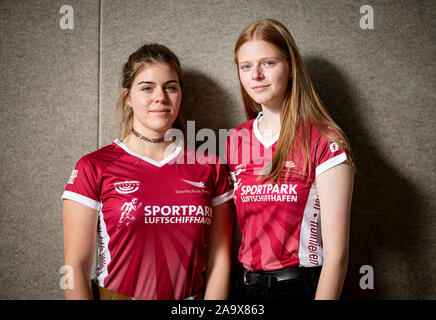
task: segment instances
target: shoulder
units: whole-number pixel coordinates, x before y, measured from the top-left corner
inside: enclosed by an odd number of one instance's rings
[[[114,161],[120,158],[122,154],[122,150],[119,146],[114,143],[106,146],[102,148],[90,153],[85,155],[78,160],[78,165],[86,167],[91,167],[95,169],[102,169]]]
[[[311,129],[311,155],[313,163],[316,168],[316,176],[318,176],[325,171],[347,160],[347,155],[341,147],[339,132],[330,126],[326,125],[320,128],[313,125]]]
[[[240,139],[245,136],[250,136],[253,132],[253,124],[255,120],[256,119],[252,119],[250,120],[245,122],[232,129],[230,129],[227,139],[227,144],[231,141],[235,142],[235,140]]]
[[[317,145],[321,143],[326,143],[335,141],[339,136],[338,132],[333,128],[332,127],[325,124],[321,125],[322,126],[317,126],[312,123],[310,123],[310,134],[311,144],[313,144]]]
[[[253,128],[253,122],[255,121],[255,117],[254,119],[251,119],[239,125],[232,129],[230,130],[233,131],[238,132],[244,130],[252,130]]]

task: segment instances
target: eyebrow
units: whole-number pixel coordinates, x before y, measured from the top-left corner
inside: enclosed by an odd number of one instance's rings
[[[259,59],[256,60],[259,61],[260,61],[268,59],[280,59],[280,57],[274,56],[271,56],[267,57],[263,57]],[[239,62],[238,60],[238,64],[250,63],[250,61],[241,61]]]
[[[144,84],[153,84],[155,85],[156,83],[149,81],[142,81],[138,83],[137,84],[137,85]],[[169,80],[165,82],[164,85],[166,84],[173,83],[178,83],[178,81],[176,80]]]

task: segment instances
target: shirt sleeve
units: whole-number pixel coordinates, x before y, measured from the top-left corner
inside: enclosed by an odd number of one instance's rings
[[[214,167],[215,174],[214,179],[215,190],[212,196],[212,206],[217,206],[233,198],[233,185],[231,180],[229,174],[228,170],[225,164],[221,163],[221,162],[218,156],[216,163]]]
[[[323,135],[320,135],[318,142],[316,147],[314,161],[315,159],[315,172],[316,176],[318,176],[327,170],[347,160],[346,153],[339,147],[337,143],[329,139]]]
[[[98,187],[98,180],[96,169],[90,160],[86,156],[79,160],[72,172],[62,196],[62,200],[65,199],[73,200],[93,209],[98,210],[100,209],[100,205]]]

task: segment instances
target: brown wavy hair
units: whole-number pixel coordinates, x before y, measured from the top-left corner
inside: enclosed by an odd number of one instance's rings
[[[158,63],[165,63],[170,65],[177,74],[179,79],[179,83],[182,89],[183,87],[183,75],[179,60],[173,52],[165,46],[157,43],[151,43],[149,44],[145,44],[129,56],[128,60],[124,65],[122,70],[121,85],[124,90],[120,95],[117,104],[116,109],[120,116],[119,131],[118,136],[123,140],[131,133],[133,126],[133,111],[131,107],[127,105],[125,99],[129,93],[134,80],[141,71],[148,66]],[[180,111],[173,125],[174,128],[180,129],[183,133],[186,141],[186,126],[181,111]]]
[[[267,179],[274,183],[279,183],[284,167],[285,162],[291,159],[303,159],[303,173],[308,169],[307,183],[311,175],[310,138],[310,125],[314,125],[323,135],[337,143],[347,156],[347,162],[354,168],[354,159],[349,142],[345,134],[333,120],[327,112],[314,88],[293,37],[284,25],[274,19],[264,19],[252,23],[243,30],[236,43],[234,60],[238,69],[238,51],[243,44],[254,39],[268,42],[281,52],[287,59],[290,66],[291,78],[285,80],[289,81],[287,92],[282,107],[280,117],[281,124],[280,135],[271,163],[266,168],[265,173],[262,177]],[[240,81],[241,92],[246,114],[249,120],[255,118],[261,110],[261,106],[254,101],[248,94]],[[286,175],[291,174],[292,168],[288,168]],[[300,143],[297,151],[296,144],[297,138]],[[300,129],[299,135],[296,134],[299,127]]]

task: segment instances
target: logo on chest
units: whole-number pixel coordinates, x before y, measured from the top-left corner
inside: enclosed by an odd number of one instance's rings
[[[200,182],[187,180],[184,179],[180,179],[183,181],[189,184],[199,188],[203,188],[204,190],[205,186],[204,182],[198,181]]]
[[[132,193],[138,190],[140,185],[140,182],[138,181],[126,181],[122,182],[114,183],[115,189],[118,193],[123,194],[127,194]]]
[[[199,195],[210,194],[210,191],[205,182],[196,179],[195,181],[181,178],[179,180],[184,182],[176,187],[174,190],[175,194],[197,194]],[[196,188],[188,187],[192,186]]]

